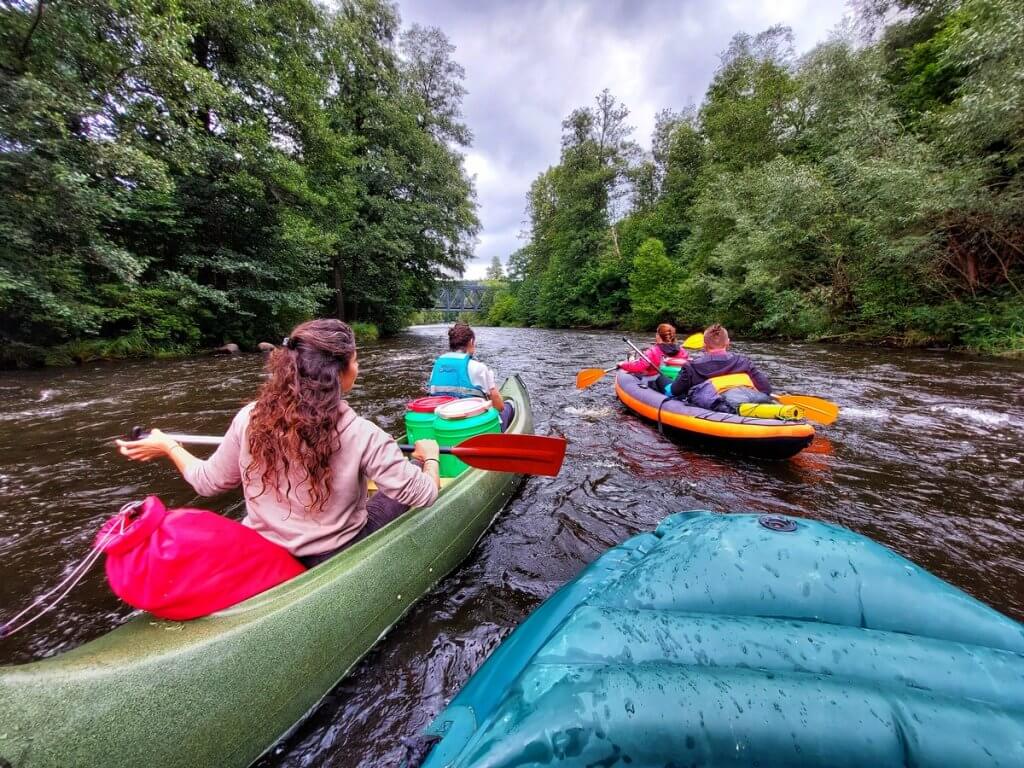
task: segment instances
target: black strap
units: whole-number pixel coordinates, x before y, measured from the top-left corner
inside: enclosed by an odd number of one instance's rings
[[[663,424],[661,417],[661,413],[662,409],[667,402],[678,399],[674,396],[665,396],[664,400],[660,404],[658,408],[657,415],[657,419],[659,434],[664,435]]]

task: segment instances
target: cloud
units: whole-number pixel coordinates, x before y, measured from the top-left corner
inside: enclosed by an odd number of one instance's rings
[[[699,104],[732,36],[738,32],[756,33],[778,23],[792,27],[799,53],[810,49],[842,21],[847,0],[633,0],[512,0],[399,0],[403,22],[440,27],[456,47],[455,59],[466,69],[465,119],[475,138],[466,160],[467,170],[476,177],[482,231],[474,260],[467,266],[466,278],[480,278],[495,254],[504,261],[522,244],[526,194],[532,179],[558,160],[562,120],[576,107],[592,105],[594,96],[606,87],[630,108],[635,140],[647,147],[658,110]]]

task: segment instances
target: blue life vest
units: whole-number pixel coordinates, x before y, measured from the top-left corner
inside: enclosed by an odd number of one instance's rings
[[[469,375],[469,363],[472,358],[470,354],[459,352],[449,352],[441,356],[435,361],[428,385],[430,395],[448,395],[461,398],[470,397],[487,397],[483,389],[472,382]]]

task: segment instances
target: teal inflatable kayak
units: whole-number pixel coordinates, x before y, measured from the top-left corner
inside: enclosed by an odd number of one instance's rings
[[[423,764],[428,768],[728,766],[915,766],[1024,766],[1024,627],[873,541],[835,525],[783,517],[689,512],[668,517],[655,531],[635,537],[607,552],[535,611],[493,654],[427,730],[440,739]]]

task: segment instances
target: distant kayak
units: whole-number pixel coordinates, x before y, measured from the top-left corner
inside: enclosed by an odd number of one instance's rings
[[[740,453],[756,457],[784,459],[794,456],[810,444],[815,436],[814,427],[805,421],[789,421],[745,417],[698,408],[679,400],[667,400],[663,394],[645,386],[643,381],[628,373],[620,372],[616,375],[615,386],[617,397],[628,409],[646,420],[661,424],[669,436],[714,449]]]
[[[691,512],[670,516],[653,532],[636,536],[608,551],[544,603],[504,641],[426,731],[439,737],[423,768],[505,768],[611,766],[743,766],[821,768],[912,765],[921,768],[1024,765],[1024,627],[873,541],[838,526],[795,518]]]

